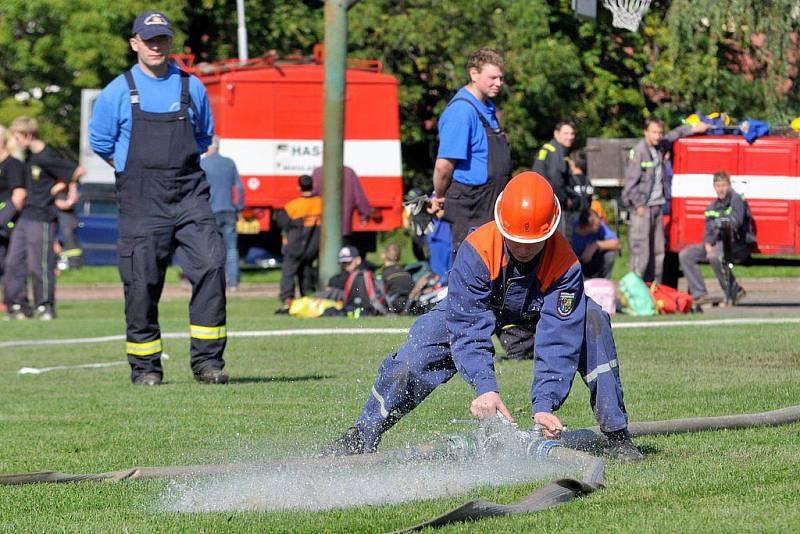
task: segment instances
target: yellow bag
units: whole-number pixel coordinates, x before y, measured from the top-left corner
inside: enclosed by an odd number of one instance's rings
[[[320,317],[327,309],[334,308],[340,311],[343,306],[342,302],[329,299],[314,297],[302,297],[292,300],[289,311],[289,315],[296,317],[311,318]]]

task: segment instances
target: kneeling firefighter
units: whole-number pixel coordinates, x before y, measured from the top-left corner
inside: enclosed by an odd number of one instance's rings
[[[531,394],[533,420],[544,427],[545,438],[559,438],[564,425],[555,414],[567,397],[576,371],[580,373],[589,390],[592,409],[609,442],[607,454],[620,460],[639,460],[643,456],[630,439],[615,346],[608,315],[584,293],[580,264],[565,238],[557,231],[562,209],[548,181],[537,173],[528,171],[514,176],[495,203],[494,220],[471,232],[458,251],[450,276],[448,297],[414,323],[405,344],[382,362],[370,394],[355,424],[341,437],[328,446],[327,454],[356,454],[376,451],[381,435],[424,400],[435,389],[457,373],[475,389],[476,397],[471,404],[471,413],[478,418],[492,417],[499,412],[509,420],[513,419],[501,398],[493,364],[494,348],[491,336],[508,324],[525,325],[536,332],[534,347],[535,370]]]

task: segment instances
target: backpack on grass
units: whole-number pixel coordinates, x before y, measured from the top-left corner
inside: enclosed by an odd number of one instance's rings
[[[659,314],[688,313],[692,310],[693,304],[693,298],[689,293],[681,292],[676,289],[666,285],[653,282],[646,285],[648,285],[657,310]]]
[[[621,303],[623,312],[630,315],[637,316],[651,316],[656,314],[656,306],[649,289],[642,279],[635,272],[628,272],[620,281],[618,287],[618,297]]]

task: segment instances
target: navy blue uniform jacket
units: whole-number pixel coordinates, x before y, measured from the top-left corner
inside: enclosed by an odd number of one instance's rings
[[[460,247],[449,278],[447,321],[453,359],[461,376],[472,385],[478,395],[491,391],[499,391],[493,365],[494,348],[491,335],[507,324],[536,324],[535,353],[535,374],[531,393],[534,412],[553,412],[559,408],[569,393],[584,339],[586,307],[580,264],[566,239],[558,232],[548,239],[542,252],[528,265],[519,270],[517,262],[513,261],[495,222],[491,221],[472,232]]]

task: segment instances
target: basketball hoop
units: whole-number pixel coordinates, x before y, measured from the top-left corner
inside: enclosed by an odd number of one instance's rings
[[[651,0],[603,0],[604,7],[612,12],[613,16],[612,25],[615,27],[626,29],[633,32],[637,31],[639,23],[649,7]]]

